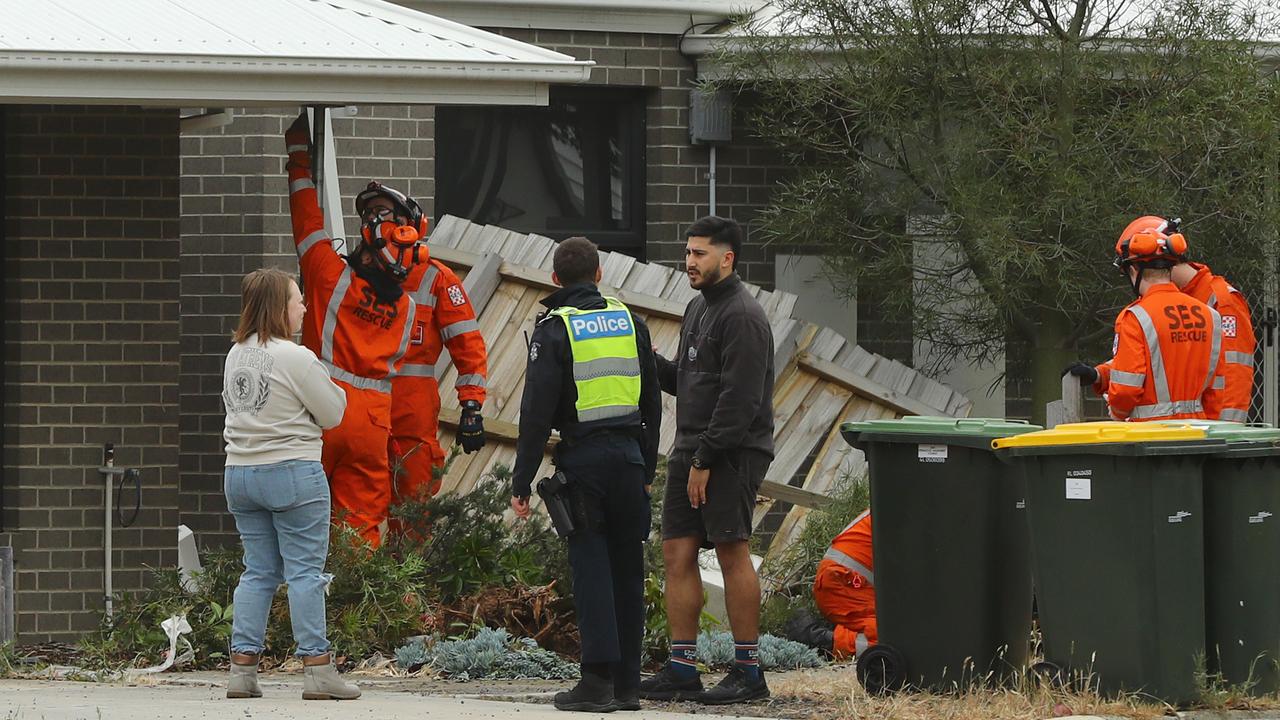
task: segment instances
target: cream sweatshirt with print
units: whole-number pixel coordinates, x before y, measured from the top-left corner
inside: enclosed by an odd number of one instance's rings
[[[228,465],[265,465],[291,460],[321,460],[322,430],[336,426],[341,422],[346,405],[345,392],[331,380],[327,370],[310,349],[287,340],[273,339],[264,346],[259,344],[256,335],[230,348],[224,367],[224,387],[222,398],[226,413],[224,436]]]

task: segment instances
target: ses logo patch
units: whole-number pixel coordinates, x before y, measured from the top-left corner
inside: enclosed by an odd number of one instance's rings
[[[628,313],[621,311],[609,311],[587,315],[571,316],[569,324],[575,341],[626,336],[632,334],[632,326]]]

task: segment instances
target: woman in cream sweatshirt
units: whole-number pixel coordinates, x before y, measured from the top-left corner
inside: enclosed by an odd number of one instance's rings
[[[304,699],[355,699],[360,689],[341,680],[333,666],[326,631],[324,566],[328,550],[330,509],[329,485],[321,467],[322,430],[340,424],[346,405],[345,395],[312,352],[291,339],[301,328],[306,308],[297,284],[281,270],[261,269],[248,274],[242,281],[242,313],[224,369],[223,401],[226,411],[224,438],[226,442],[225,496],[242,540],[245,570],[234,593],[231,671],[227,694],[231,698],[261,697],[256,675],[271,603],[280,584],[286,581],[296,653],[304,660]]]

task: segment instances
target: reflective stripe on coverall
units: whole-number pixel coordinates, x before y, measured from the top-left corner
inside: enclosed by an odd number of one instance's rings
[[[1113,359],[1097,367],[1099,379],[1093,388],[1106,398],[1111,418],[1118,420],[1147,421],[1151,420],[1218,417],[1222,407],[1222,392],[1225,383],[1222,373],[1223,328],[1219,314],[1207,305],[1182,293],[1171,282],[1150,286],[1145,295],[1129,305],[1118,316],[1115,325],[1115,353]]]
[[[1249,306],[1243,295],[1222,276],[1213,274],[1207,266],[1196,263],[1189,263],[1197,271],[1193,279],[1182,288],[1182,292],[1203,302],[1219,312],[1223,325],[1223,352],[1221,373],[1226,384],[1222,394],[1222,410],[1217,419],[1239,422],[1247,422],[1253,394],[1256,341]]]
[[[833,653],[837,659],[855,657],[877,641],[871,513],[865,510],[837,536],[819,564],[813,590],[816,605],[827,620],[835,623]]]
[[[335,251],[325,226],[311,172],[306,136],[286,136],[292,227],[302,275],[305,299],[309,308],[303,324],[302,341],[328,368],[332,377],[347,393],[347,407],[341,425],[323,432],[322,464],[330,482],[334,518],[354,527],[372,546],[378,546],[389,515],[392,481],[386,450],[391,434],[391,374],[401,363],[408,348],[415,307],[406,294],[390,305],[379,300],[372,286],[353,272],[346,261]]]
[[[441,398],[435,369],[443,348],[447,348],[458,376],[454,384],[459,403],[472,399],[483,405],[486,397],[487,353],[474,310],[460,280],[447,266],[429,257],[426,244],[419,247],[420,257],[402,286],[415,305],[414,319],[404,363],[392,379],[391,442],[387,449],[394,467],[400,465],[395,480],[395,502],[429,499],[440,490],[440,480],[433,478],[433,469],[444,465],[445,454],[438,439]]]

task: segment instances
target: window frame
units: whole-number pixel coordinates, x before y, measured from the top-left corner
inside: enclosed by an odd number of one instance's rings
[[[590,106],[613,106],[623,119],[620,140],[624,161],[622,202],[624,217],[630,218],[630,230],[612,230],[590,227],[593,211],[609,212],[609,206],[600,207],[602,188],[598,182],[584,183],[584,212],[588,215],[580,221],[571,218],[555,227],[536,228],[529,231],[558,240],[580,235],[588,237],[603,250],[623,252],[645,262],[647,251],[647,120],[648,90],[641,87],[551,86],[548,106],[528,107],[486,106],[463,108],[440,107],[436,122],[436,147],[440,147],[448,140],[440,136],[447,123],[440,122],[439,112],[455,109],[466,109],[508,114],[517,118],[522,111],[551,112],[556,105],[578,103]],[[448,169],[441,160],[437,149],[436,188],[442,188],[449,180]],[[437,190],[436,220],[448,212],[439,202],[440,194]],[[602,201],[608,202],[607,193]]]

